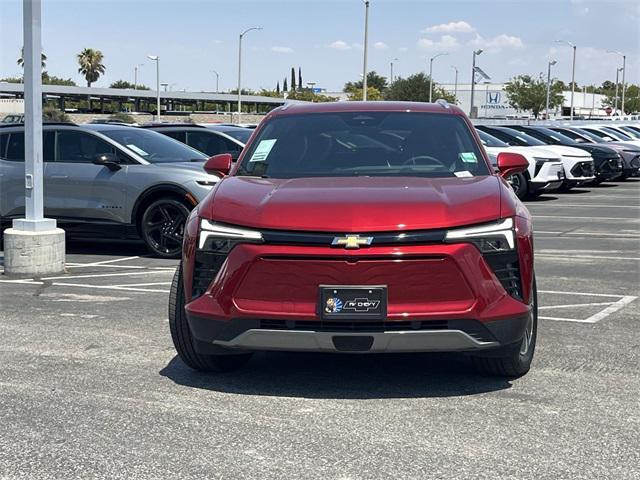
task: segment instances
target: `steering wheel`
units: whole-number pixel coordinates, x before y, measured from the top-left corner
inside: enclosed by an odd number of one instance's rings
[[[418,155],[410,158],[403,162],[403,166],[410,164],[416,165],[418,164],[417,160],[423,160],[419,163],[431,164],[443,167],[445,170],[449,168],[442,162],[436,158],[428,155]]]

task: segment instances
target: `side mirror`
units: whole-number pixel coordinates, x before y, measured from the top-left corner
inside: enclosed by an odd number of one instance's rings
[[[230,172],[232,164],[232,156],[227,153],[212,156],[206,161],[203,167],[206,172],[213,175],[226,175]]]
[[[109,170],[114,171],[120,170],[122,168],[119,164],[115,155],[110,153],[104,153],[98,155],[92,162],[93,164],[103,166],[108,168]]]
[[[501,176],[506,178],[512,175],[526,171],[529,165],[529,163],[523,155],[517,153],[505,152],[500,152],[497,157],[497,166]]]

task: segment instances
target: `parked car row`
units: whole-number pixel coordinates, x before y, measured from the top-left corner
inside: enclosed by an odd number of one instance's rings
[[[115,122],[96,124],[46,123],[43,130],[45,193],[45,215],[56,219],[74,238],[142,239],[154,255],[167,258],[179,256],[186,220],[192,208],[200,202],[221,177],[215,170],[204,165],[208,158],[228,153],[235,162],[252,135],[255,125],[154,123],[134,127]],[[637,175],[640,170],[640,126],[636,125],[589,125],[510,126],[476,125],[477,131],[489,156],[495,160],[500,152],[520,153],[530,163],[526,171],[512,174],[508,179],[518,198],[532,197],[545,193]],[[16,123],[0,125],[0,229],[24,214],[24,126]],[[389,148],[404,148],[401,134],[393,131],[383,138]]]
[[[622,180],[640,174],[640,125],[617,125],[613,126],[589,125],[585,126],[565,125],[476,125],[476,129],[489,155],[494,156],[503,151],[512,151],[524,155],[529,162],[529,169],[525,172],[511,176],[509,180],[518,197],[522,199],[558,190],[568,190],[579,185],[596,185],[602,182],[614,180]]]

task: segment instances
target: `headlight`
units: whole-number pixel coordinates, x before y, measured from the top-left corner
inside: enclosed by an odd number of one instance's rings
[[[201,219],[200,228],[200,233],[198,245],[199,249],[218,252],[222,253],[227,252],[237,243],[261,243],[263,239],[262,235],[259,231],[224,225],[213,222],[206,219]]]
[[[463,242],[469,242],[475,244],[482,253],[491,253],[515,250],[515,242],[514,223],[512,218],[508,218],[498,222],[476,226],[448,230],[444,241],[448,243]]]

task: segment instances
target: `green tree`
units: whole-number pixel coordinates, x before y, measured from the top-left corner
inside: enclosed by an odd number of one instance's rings
[[[301,70],[301,67],[299,67],[298,70],[298,84],[299,88],[302,88],[303,86]]]
[[[383,100],[384,98],[381,92],[375,87],[371,86],[367,86],[367,100],[372,101]],[[358,101],[363,99],[363,87],[350,89],[347,93],[348,93],[348,99],[352,101]]]
[[[333,97],[322,95],[316,94],[310,89],[298,89],[297,91],[292,91],[288,94],[287,99],[321,103],[322,102],[330,102],[339,100],[335,97]]]
[[[77,86],[75,82],[69,78],[67,79],[62,78],[47,74],[49,73],[45,71],[42,74],[42,83],[48,85],[74,86]]]
[[[400,77],[394,80],[393,84],[388,88],[384,95],[386,100],[401,101],[429,102],[429,92],[430,84],[429,77],[423,73],[417,73],[405,79]],[[450,103],[455,103],[456,99],[454,95],[447,92],[435,82],[433,84],[433,99],[443,99]]]
[[[17,63],[20,67],[24,68],[24,47],[21,48],[19,59],[18,57],[17,62]],[[41,54],[41,66],[43,70],[46,66],[47,58],[43,51]]]
[[[381,76],[375,71],[370,71],[367,75],[367,87],[373,87],[380,92],[384,92],[388,86],[386,77]],[[362,90],[364,81],[360,80],[355,82],[348,82],[344,85],[343,92],[349,93],[359,89]]]
[[[50,106],[45,106],[42,111],[43,121],[48,122],[62,122],[71,123],[70,117],[64,112],[54,107]]]
[[[288,92],[288,88],[287,79],[285,76],[283,83],[283,92]]]
[[[135,89],[133,88],[140,90],[151,90],[147,86],[140,84],[134,85],[134,84],[124,80],[118,80],[110,84],[109,88],[122,89]]]
[[[537,78],[530,75],[522,75],[512,78],[505,86],[505,93],[507,94],[509,105],[518,110],[525,111],[531,111],[536,119],[540,112],[545,109],[546,102],[547,82],[541,73]],[[564,99],[561,87],[558,82],[553,82],[551,86],[549,105],[552,108],[562,105]]]
[[[291,67],[291,90],[294,91],[296,90],[296,78],[295,71],[294,67]]]
[[[97,81],[101,74],[104,74],[105,68],[103,61],[104,57],[102,51],[86,48],[77,55],[79,67],[78,72],[84,75],[87,82],[87,86],[91,88],[91,84]]]
[[[122,112],[117,112],[110,115],[109,119],[107,120],[120,122],[130,124],[136,123],[134,117],[126,113]]]
[[[276,92],[278,95],[279,97],[281,94],[280,87],[280,83],[278,80],[276,87]]]

